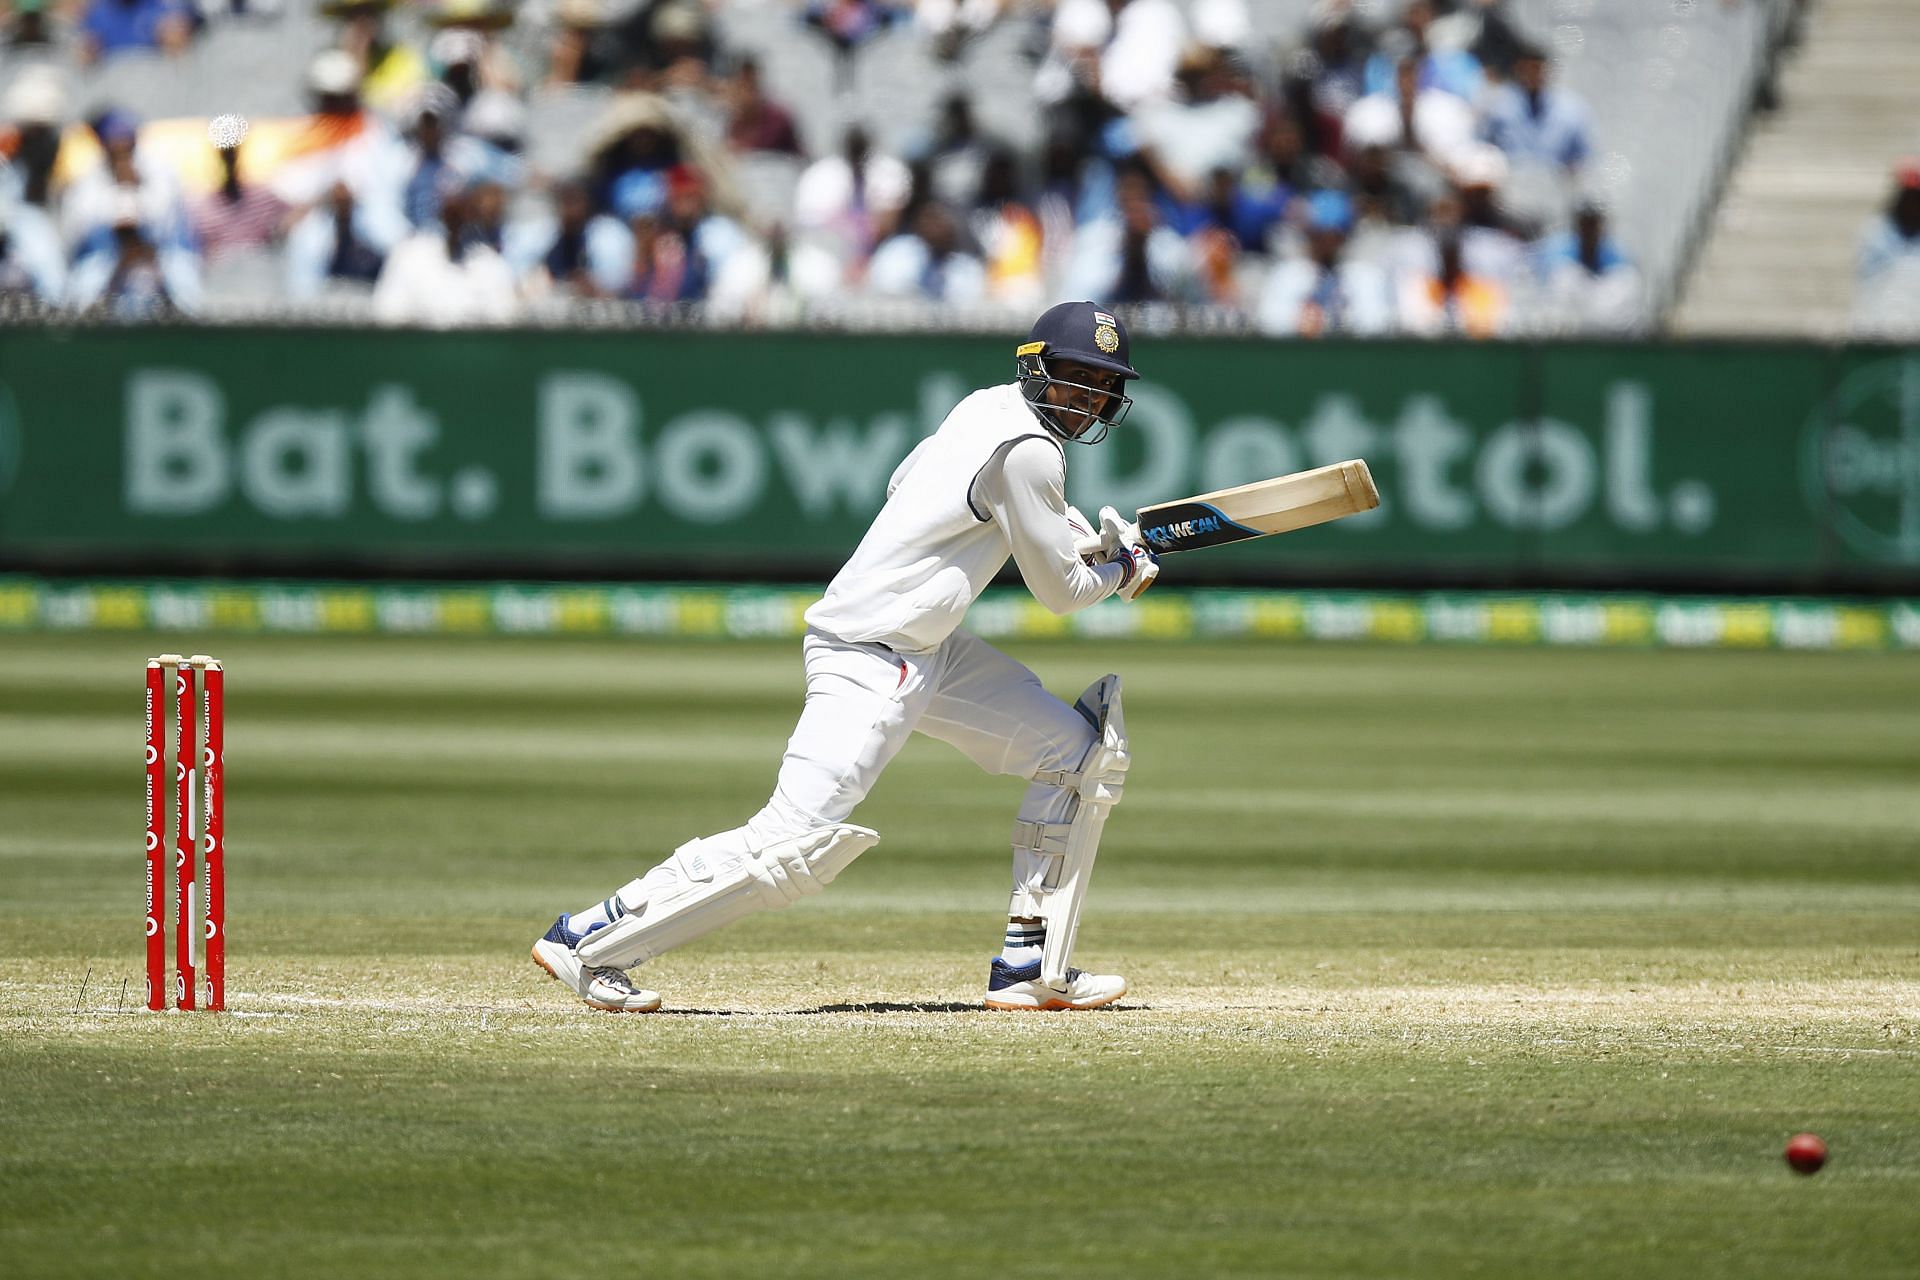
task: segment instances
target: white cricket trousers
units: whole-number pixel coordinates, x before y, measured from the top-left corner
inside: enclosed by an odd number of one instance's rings
[[[786,749],[775,790],[765,807],[743,826],[709,838],[737,850],[756,848],[849,818],[914,730],[951,744],[986,772],[1031,778],[1038,772],[1078,769],[1096,740],[1095,728],[1070,705],[1046,691],[1030,669],[964,630],[955,631],[938,649],[922,654],[896,653],[878,644],[846,642],[809,628],[803,642],[806,689],[804,708]],[[1052,859],[1014,846],[1010,916],[1038,916],[1038,895]],[[1028,787],[1016,821],[1062,823],[1071,817],[1075,792],[1038,782]]]

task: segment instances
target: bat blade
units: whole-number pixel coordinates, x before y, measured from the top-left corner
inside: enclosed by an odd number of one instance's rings
[[[1137,518],[1144,538],[1157,554],[1186,551],[1301,529],[1373,509],[1379,505],[1379,495],[1365,461],[1351,460],[1140,509]]]

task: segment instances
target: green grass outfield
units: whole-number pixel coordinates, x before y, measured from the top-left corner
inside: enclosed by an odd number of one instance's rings
[[[824,896],[675,953],[643,971],[671,1012],[643,1018],[590,1014],[531,965],[526,948],[556,913],[603,895],[684,838],[734,824],[762,802],[800,697],[797,645],[254,637],[221,642],[227,664],[232,1015],[145,1014],[140,1003],[140,661],[174,636],[0,636],[0,1270],[9,1276],[1452,1276],[1915,1277],[1920,1264],[1920,668],[1915,656],[1058,643],[1015,648],[1068,697],[1106,669],[1122,670],[1137,760],[1095,878],[1078,959],[1130,975],[1135,989],[1116,1009],[1074,1016],[992,1015],[976,1008],[1005,905],[1006,831],[1021,784],[982,776],[939,743],[911,744],[858,815],[885,837]],[[1797,1129],[1825,1134],[1834,1159],[1817,1178],[1791,1175],[1779,1152]]]

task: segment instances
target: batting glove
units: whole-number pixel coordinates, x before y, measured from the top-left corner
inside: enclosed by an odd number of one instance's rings
[[[1115,593],[1130,601],[1137,599],[1157,578],[1159,567],[1157,556],[1146,543],[1136,522],[1127,520],[1113,507],[1105,506],[1100,511],[1101,541],[1110,561],[1121,564],[1125,575]]]
[[[1111,505],[1101,507],[1099,515],[1100,525],[1099,536],[1102,548],[1108,551],[1125,546],[1145,545],[1138,523],[1126,519]]]
[[[1158,577],[1159,563],[1156,555],[1143,544],[1116,548],[1110,559],[1123,567],[1124,576],[1115,594],[1131,602],[1145,592]]]

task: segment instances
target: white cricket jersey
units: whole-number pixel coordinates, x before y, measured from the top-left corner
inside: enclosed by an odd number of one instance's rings
[[[1012,555],[1026,585],[1040,603],[1057,614],[1067,614],[1102,600],[1119,588],[1125,571],[1117,564],[1086,565],[1073,550],[1077,532],[1067,517],[1063,447],[1040,423],[1015,382],[973,392],[904,460],[889,482],[889,498],[849,560],[804,617],[813,628],[847,641],[881,643],[905,653],[935,650],[959,624],[969,606]]]

